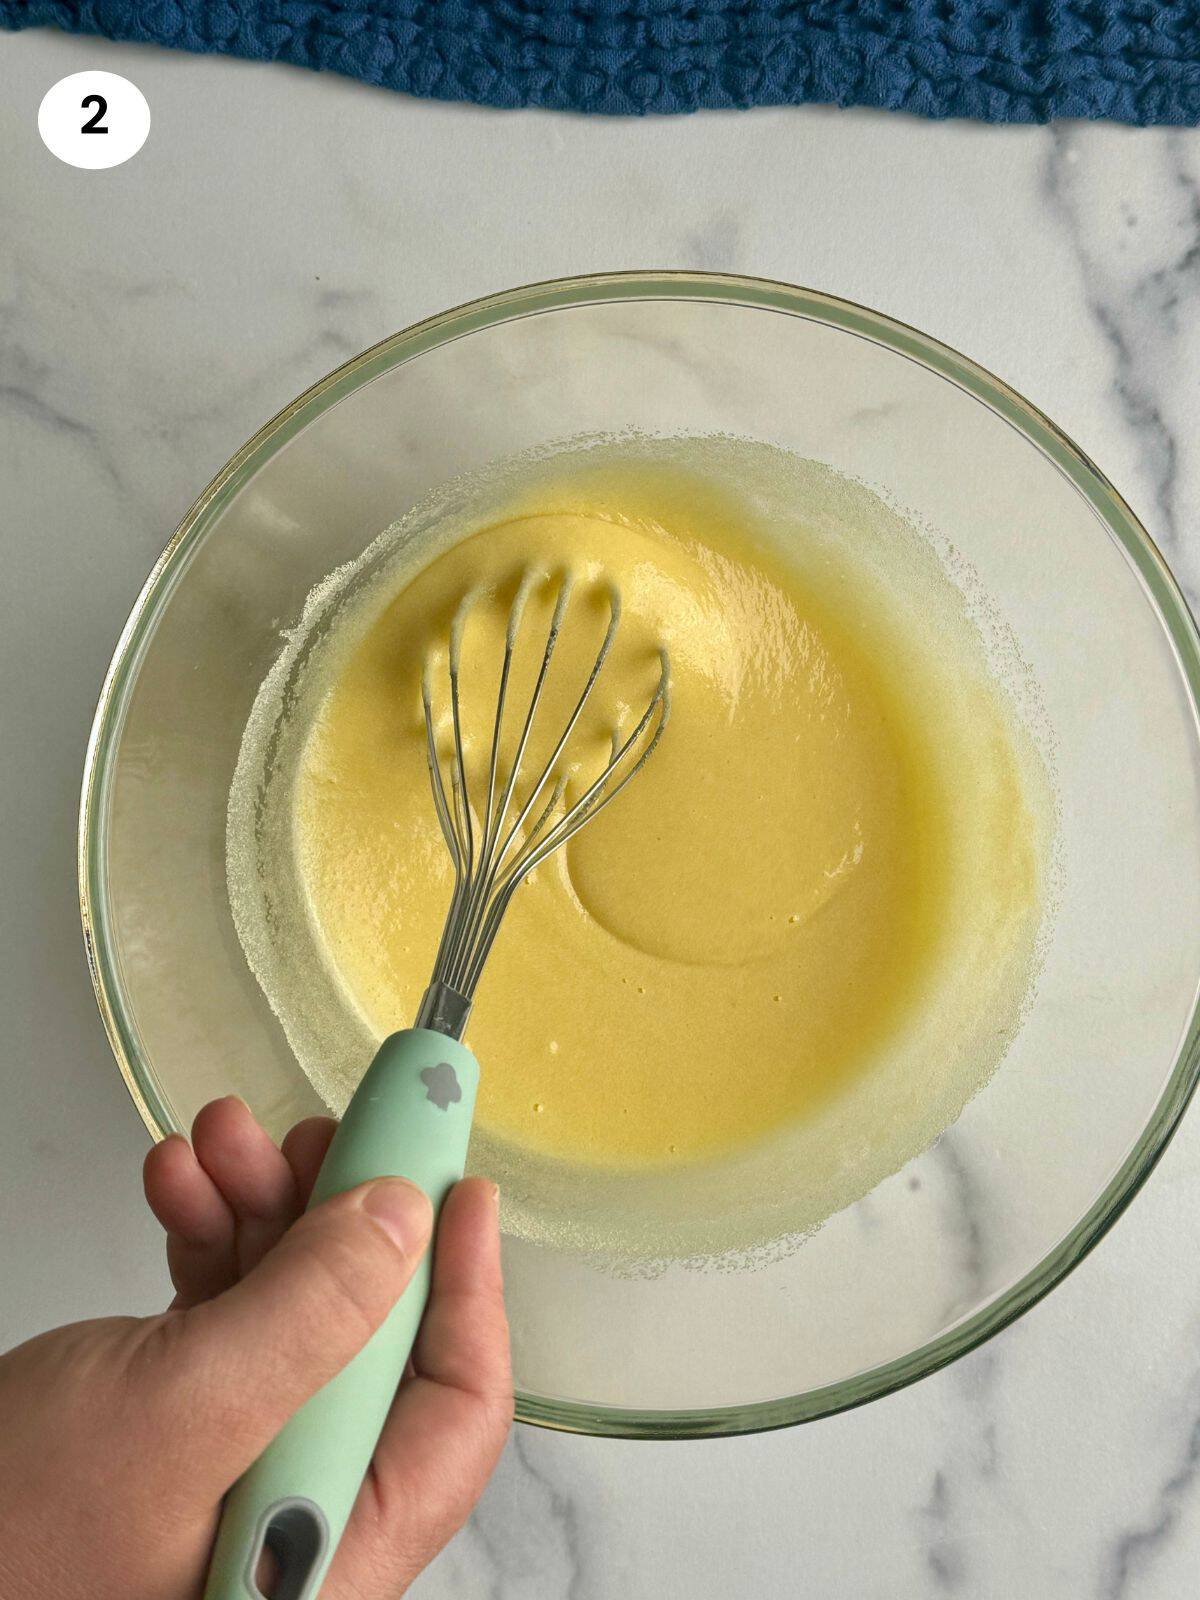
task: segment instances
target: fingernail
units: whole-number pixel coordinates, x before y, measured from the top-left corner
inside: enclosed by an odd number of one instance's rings
[[[498,1206],[500,1198],[499,1186],[494,1183],[490,1183],[489,1187],[490,1191],[490,1197],[493,1204]]]
[[[403,1178],[379,1180],[369,1188],[363,1200],[363,1208],[386,1232],[405,1255],[416,1255],[428,1241],[431,1225],[431,1207],[427,1196],[415,1185]]]

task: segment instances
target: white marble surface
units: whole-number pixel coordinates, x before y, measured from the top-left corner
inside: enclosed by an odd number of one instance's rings
[[[7,1035],[0,1071],[0,1344],[62,1319],[159,1305],[166,1289],[155,1228],[140,1208],[137,1171],[145,1140],[101,1035],[80,948],[72,862],[78,776],[96,688],[122,620],[151,562],[195,492],[262,420],[333,364],[417,317],[500,286],[567,273],[635,265],[719,268],[791,279],[872,303],[970,352],[1042,405],[1107,468],[1200,597],[1200,135],[1093,128],[999,130],[814,110],[622,124],[417,104],[330,77],[38,34],[0,37],[0,725],[5,735],[0,840],[0,1009]],[[899,1600],[953,1593],[977,1600],[1184,1600],[1200,1583],[1200,1117],[1193,1113],[1135,1206],[1077,1274],[1010,1331],[941,1375],[860,1412],[768,1437],[675,1445],[604,1442],[519,1430],[473,1522],[414,1589],[423,1600],[707,1600],[735,1596]],[[143,88],[155,117],[148,145],[127,167],[93,174],[62,167],[39,144],[35,110],[52,81],[90,66],[123,72]]]

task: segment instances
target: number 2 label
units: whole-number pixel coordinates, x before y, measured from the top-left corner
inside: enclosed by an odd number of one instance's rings
[[[43,143],[55,157],[73,167],[93,170],[118,167],[140,151],[149,134],[151,119],[150,109],[142,92],[129,80],[111,72],[86,71],[63,77],[44,94],[38,113],[38,127]]]
[[[81,109],[87,111],[90,107],[94,107],[93,115],[82,125],[81,134],[107,134],[110,130],[101,124],[101,120],[107,112],[107,101],[100,94],[91,94],[84,97],[81,103]]]

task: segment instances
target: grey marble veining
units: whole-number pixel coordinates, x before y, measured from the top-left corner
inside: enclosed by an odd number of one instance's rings
[[[129,604],[172,527],[208,478],[263,420],[340,360],[420,316],[511,283],[600,268],[669,265],[751,272],[816,285],[880,307],[964,349],[1041,404],[1108,471],[1199,597],[1200,134],[1085,127],[1006,130],[818,110],[619,124],[415,104],[330,77],[29,33],[0,45],[0,418],[0,698],[6,742],[0,1010],[8,1030],[0,1140],[6,1227],[0,1235],[0,1341],[11,1342],[57,1320],[161,1303],[166,1280],[136,1179],[145,1140],[107,1053],[79,948],[72,853],[78,774],[97,685]],[[1186,1600],[1200,1570],[1200,1125],[1192,1117],[1115,1233],[1042,1306],[974,1355],[891,1399],[804,1429],[737,1440],[656,1446],[518,1431],[472,1522],[414,1587],[421,1600],[715,1600],[726,1595],[823,1600],[1012,1600]],[[92,175],[60,167],[37,141],[36,105],[53,80],[89,65],[126,72],[148,95],[155,123],[143,153],[125,168]],[[944,1193],[967,1268],[982,1269],[971,1160],[953,1137],[940,1156]]]
[[[1084,141],[1077,130],[1052,130],[1044,186],[1051,211],[1071,242],[1089,315],[1107,343],[1111,360],[1111,393],[1132,443],[1148,496],[1143,513],[1155,522],[1158,539],[1182,576],[1193,579],[1195,552],[1187,533],[1197,518],[1194,475],[1185,469],[1195,458],[1188,427],[1194,420],[1194,392],[1200,354],[1200,192],[1194,172],[1194,139],[1185,133],[1166,134],[1157,139],[1150,171],[1112,181],[1113,169],[1102,165],[1105,137]]]

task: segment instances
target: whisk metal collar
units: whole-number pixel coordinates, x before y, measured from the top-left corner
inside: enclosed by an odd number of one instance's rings
[[[416,1015],[414,1026],[435,1031],[460,1042],[464,1036],[473,1001],[441,981],[434,981],[426,989]]]

